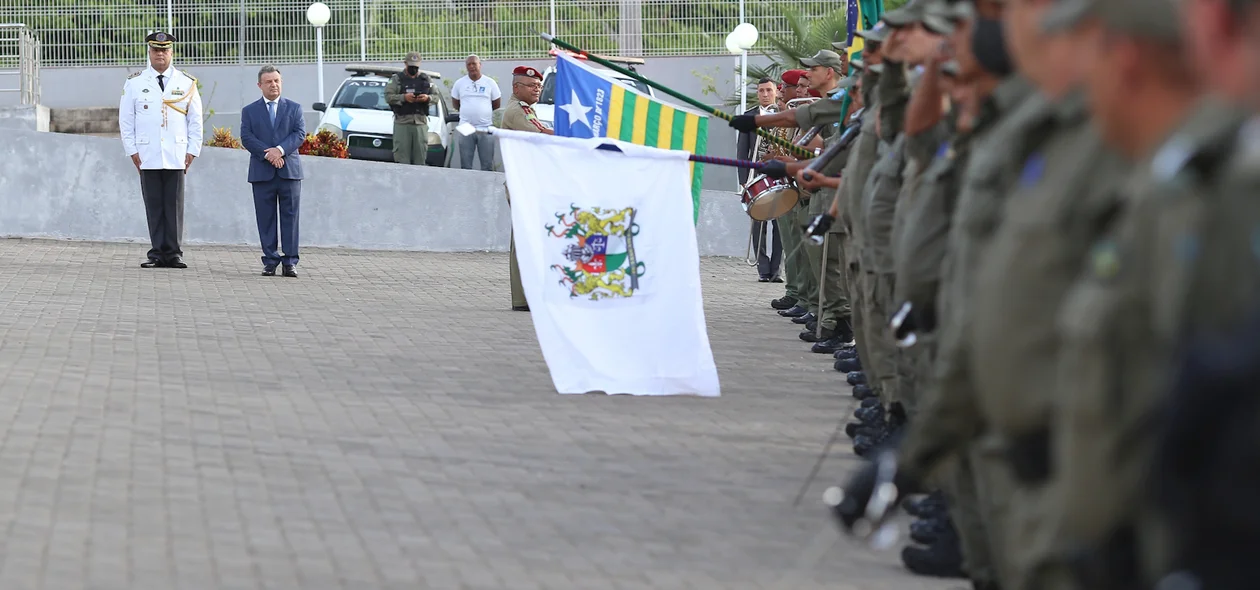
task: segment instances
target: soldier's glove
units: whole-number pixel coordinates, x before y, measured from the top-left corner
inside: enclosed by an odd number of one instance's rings
[[[875,452],[870,460],[857,471],[843,488],[831,487],[824,494],[824,500],[831,508],[833,515],[846,532],[868,538],[879,532],[893,515],[898,504],[912,483],[897,467],[897,453],[889,446]]]
[[[824,240],[824,236],[833,224],[836,219],[830,215],[824,213],[814,217],[806,228],[805,231],[810,240],[816,244],[822,244]]]
[[[758,128],[755,121],[755,115],[741,114],[733,117],[729,122],[729,126],[741,132],[752,133]]]
[[[759,172],[771,178],[779,179],[788,176],[786,165],[784,162],[776,160],[772,160],[765,163],[759,170]]]

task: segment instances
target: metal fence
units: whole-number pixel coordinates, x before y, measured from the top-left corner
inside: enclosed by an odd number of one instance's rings
[[[544,58],[549,47],[535,32],[551,32],[590,51],[638,56],[709,55],[725,53],[724,38],[740,21],[738,0],[325,0],[333,15],[323,31],[325,60],[397,61],[406,51],[419,51],[428,59],[456,59],[474,53],[486,58]],[[0,14],[30,26],[43,42],[44,66],[128,65],[143,60],[142,38],[150,31],[163,30],[176,35],[179,60],[183,64],[288,63],[314,60],[315,34],[305,15],[309,0],[10,0],[0,0]],[[842,0],[748,0],[744,18],[766,34],[790,34],[784,11],[794,11],[810,17],[844,10]]]
[[[40,84],[39,80],[40,62],[40,42],[30,29],[20,24],[0,24],[0,95],[17,94],[19,105],[38,105],[40,98]]]

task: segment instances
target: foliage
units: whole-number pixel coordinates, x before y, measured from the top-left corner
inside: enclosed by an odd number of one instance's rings
[[[409,51],[418,51],[427,59],[458,59],[474,52],[484,58],[536,58],[545,56],[548,46],[535,33],[551,29],[549,3],[518,0],[373,0],[366,6],[366,50],[370,61],[396,61]],[[642,47],[622,47],[626,25],[619,3],[610,1],[556,0],[556,26],[559,37],[598,54],[699,55],[724,53],[724,36],[738,21],[738,3],[730,0],[654,0],[650,2],[627,2],[625,7],[639,7]],[[176,63],[305,62],[315,58],[315,38],[301,7],[288,0],[209,0],[174,3],[173,20],[178,41]],[[155,0],[0,0],[0,12],[34,29],[43,43],[42,59],[47,65],[130,64],[144,63],[144,49],[139,40],[150,30],[167,29],[166,2]],[[360,60],[358,3],[353,0],[327,0],[334,17],[323,29],[325,59],[331,62]],[[786,30],[781,11],[790,6],[810,19],[832,11],[843,2],[816,0],[767,0],[746,3],[745,18],[765,33]],[[890,7],[903,0],[889,0]]]
[[[316,134],[308,134],[299,149],[299,154],[339,158],[349,158],[348,146],[333,132],[326,130],[321,130]]]
[[[212,138],[205,143],[208,146],[237,149],[244,149],[239,139],[234,136],[230,128],[214,127]]]

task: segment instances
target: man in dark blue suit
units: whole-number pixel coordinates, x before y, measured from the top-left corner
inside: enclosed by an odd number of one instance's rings
[[[258,85],[264,97],[242,108],[241,135],[242,144],[251,154],[248,176],[253,192],[264,265],[263,276],[274,276],[277,265],[283,264],[283,276],[296,278],[295,266],[298,262],[298,223],[302,169],[298,151],[306,136],[301,106],[294,101],[281,98],[282,74],[273,66],[268,65],[261,68],[258,75]],[[278,252],[277,231],[277,216],[279,221],[279,240],[283,247],[283,256]]]

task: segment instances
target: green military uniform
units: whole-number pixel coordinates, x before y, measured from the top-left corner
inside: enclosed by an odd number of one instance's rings
[[[962,178],[942,269],[937,305],[938,327],[931,375],[919,401],[921,419],[912,419],[902,448],[904,468],[927,478],[950,456],[957,458],[953,473],[948,476],[944,489],[951,496],[954,521],[963,542],[969,576],[980,583],[992,584],[1000,576],[984,519],[986,500],[978,487],[973,463],[979,458],[968,446],[981,427],[966,355],[965,328],[970,320],[967,302],[971,295],[976,260],[1000,220],[1000,204],[1023,162],[1009,147],[1025,134],[1027,117],[1020,116],[1033,92],[1030,85],[1020,77],[1011,77],[1003,81],[986,101],[981,118],[975,125],[972,151]]]
[[[544,126],[538,119],[531,106],[513,96],[504,109],[500,128],[518,131],[533,132],[542,132]],[[528,308],[528,303],[521,284],[519,267],[516,255],[514,237],[510,238],[510,277],[512,305],[514,309]],[[510,204],[510,195],[507,196]]]
[[[1049,467],[1048,447],[1051,410],[1057,398],[1055,365],[1047,360],[1058,358],[1060,345],[1054,318],[1104,220],[1116,208],[1114,181],[1124,175],[1124,167],[1118,156],[1106,148],[1088,120],[1083,92],[1075,93],[1053,105],[1050,116],[1028,130],[1021,142],[1007,148],[1026,157],[1017,185],[1003,204],[1002,221],[977,261],[974,286],[971,290],[968,338],[972,384],[985,435],[976,472],[989,499],[987,521],[994,545],[1001,548],[1003,588],[1028,588],[1030,573],[1048,550],[1038,542],[1048,524],[1044,521]]]
[[[821,321],[823,314],[819,307],[819,294],[822,257],[822,247],[813,243],[804,233],[803,229],[817,213],[825,198],[816,198],[816,192],[798,189],[800,194],[798,205],[794,208],[795,218],[789,225],[794,225],[789,236],[785,231],[786,239],[799,247],[801,255],[800,264],[803,280],[802,298],[797,304],[812,312]],[[842,107],[841,101],[825,98],[793,110],[799,129],[808,130],[819,125],[823,126],[818,134],[826,146],[837,134],[837,129]],[[834,318],[831,325],[834,329]]]
[[[894,265],[892,250],[892,228],[896,210],[896,200],[902,184],[901,174],[904,168],[904,137],[901,133],[909,96],[909,86],[904,67],[899,63],[886,62],[877,84],[878,110],[874,113],[877,118],[877,159],[870,171],[861,195],[861,205],[866,247],[861,258],[868,287],[864,291],[877,320],[865,331],[877,337],[868,336],[868,352],[872,357],[862,357],[863,370],[874,372],[868,375],[868,382],[886,404],[897,402],[902,385],[900,377],[903,357],[886,334],[886,323],[891,314]]]
[[[851,312],[845,281],[843,243],[838,234],[845,233],[844,224],[833,224],[828,232],[830,236],[825,240],[825,248],[805,238],[805,249],[816,278],[816,283],[821,290],[822,307],[818,309],[819,293],[814,291],[811,303],[816,312],[819,327],[824,331],[846,333]],[[821,125],[825,126],[819,135],[824,138],[824,152],[835,144],[843,136],[839,120],[843,104],[834,94],[832,98],[821,100],[796,110],[797,126],[806,129]],[[823,190],[811,194],[806,221],[827,211],[831,203],[832,191]],[[819,169],[818,174],[825,176],[838,176],[848,160],[850,145]],[[852,87],[851,79],[843,87]]]
[[[870,105],[863,114],[861,131],[851,151],[843,174],[842,187],[842,222],[848,230],[845,248],[847,270],[846,274],[856,346],[868,383],[874,390],[883,391],[882,380],[893,378],[895,353],[891,342],[884,334],[885,319],[876,306],[877,294],[873,291],[876,286],[869,271],[865,222],[867,215],[862,197],[867,180],[878,157],[879,139],[876,129],[878,116],[876,93],[877,73],[866,71],[863,75],[864,105]]]
[[[395,162],[404,164],[425,165],[428,153],[428,125],[429,103],[407,103],[404,96],[409,92],[416,94],[427,94],[431,99],[434,95],[430,93],[431,82],[427,74],[422,72],[413,77],[401,73],[392,75],[384,90],[386,101],[395,113],[392,139]],[[418,67],[420,58],[418,53],[409,53],[405,62],[408,66],[413,64]]]
[[[1153,444],[1152,420],[1162,400],[1170,362],[1179,339],[1206,331],[1224,330],[1251,311],[1259,296],[1255,239],[1260,223],[1256,197],[1256,157],[1231,158],[1243,114],[1217,101],[1208,100],[1199,105],[1178,132],[1125,182],[1124,208],[1107,235],[1094,242],[1079,281],[1072,287],[1058,317],[1063,348],[1057,381],[1058,405],[1052,432],[1056,503],[1047,520],[1056,524],[1052,547],[1058,550],[1058,560],[1045,565],[1050,572],[1083,556],[1108,552],[1114,534],[1128,530],[1136,537],[1135,551],[1146,567],[1147,583],[1159,575],[1166,550],[1157,520],[1144,511],[1144,480]],[[1110,572],[1130,579],[1138,572]]]

